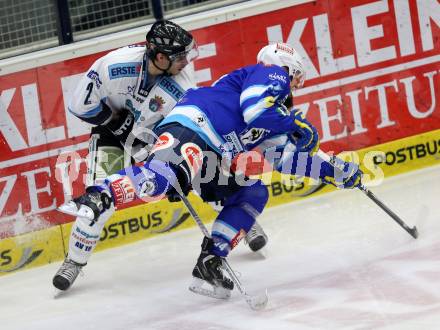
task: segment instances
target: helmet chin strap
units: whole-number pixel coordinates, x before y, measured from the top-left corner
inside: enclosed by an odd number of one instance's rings
[[[156,60],[155,59],[151,59],[152,62],[154,66],[158,69],[164,73],[162,74],[168,75],[172,75],[167,71],[171,68],[172,64],[172,61],[169,60],[169,64],[167,68],[165,69],[164,69],[160,67],[156,64]]]

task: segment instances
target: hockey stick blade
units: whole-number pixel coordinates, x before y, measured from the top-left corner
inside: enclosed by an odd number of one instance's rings
[[[414,227],[409,230],[411,231],[410,234],[416,239],[417,239],[419,235],[418,231],[415,225]]]
[[[233,270],[232,269],[227,261],[223,259],[223,268],[228,272],[229,276],[234,283],[236,287],[244,298],[251,309],[256,311],[265,308],[268,302],[268,298],[267,289],[265,289],[264,293],[256,295],[249,295],[246,291],[245,287],[243,286]]]
[[[267,305],[268,301],[268,297],[267,288],[263,294],[255,295],[253,295],[245,294],[245,297],[246,301],[252,310],[257,311],[264,309]]]

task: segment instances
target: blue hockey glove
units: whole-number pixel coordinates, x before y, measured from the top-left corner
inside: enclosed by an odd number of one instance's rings
[[[322,178],[323,182],[327,184],[331,184],[341,189],[351,189],[356,188],[360,186],[363,173],[357,164],[352,162],[345,162],[339,158],[335,157],[334,160],[336,164],[334,168],[334,176],[326,176]]]
[[[317,130],[303,115],[300,111],[296,111],[291,114],[291,116],[297,126],[297,130],[292,133],[290,137],[299,152],[306,152],[312,155],[316,153],[319,149],[319,136]]]

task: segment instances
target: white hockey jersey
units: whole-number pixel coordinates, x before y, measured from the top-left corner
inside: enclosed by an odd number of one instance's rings
[[[116,113],[125,108],[134,113],[135,121],[133,129],[137,138],[146,141],[142,134],[148,134],[152,128],[170,112],[177,102],[184,94],[187,89],[195,86],[194,76],[189,65],[177,75],[173,76],[160,75],[156,77],[154,81],[148,81],[148,59],[145,55],[145,47],[133,45],[121,48],[111,52],[96,61],[80,81],[69,104],[69,111],[81,119],[93,125],[99,125],[105,123],[111,116],[110,111]]]

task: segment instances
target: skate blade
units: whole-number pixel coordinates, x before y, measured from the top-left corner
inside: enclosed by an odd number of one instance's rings
[[[74,216],[79,217],[86,218],[90,220],[94,220],[94,214],[92,210],[88,207],[84,205],[83,205],[78,209],[76,205],[73,201],[69,201],[68,203],[63,204],[57,208],[60,212]]]
[[[207,282],[201,279],[193,277],[193,281],[189,287],[189,290],[197,294],[217,299],[222,299],[224,300],[230,298],[231,294],[231,290],[226,289],[222,287],[219,287],[213,286]],[[202,286],[206,283],[209,287],[210,288],[205,288]]]
[[[268,252],[266,248],[264,247],[259,250],[254,252],[253,252],[255,256],[261,259],[267,259],[268,255]]]
[[[56,299],[57,299],[61,297],[64,295],[65,295],[66,291],[60,290],[56,288],[54,288],[53,291],[53,298]]]
[[[266,289],[265,292],[261,294],[257,295],[252,295],[246,294],[246,301],[251,308],[251,309],[256,311],[264,309],[267,305],[268,301],[268,294]]]

